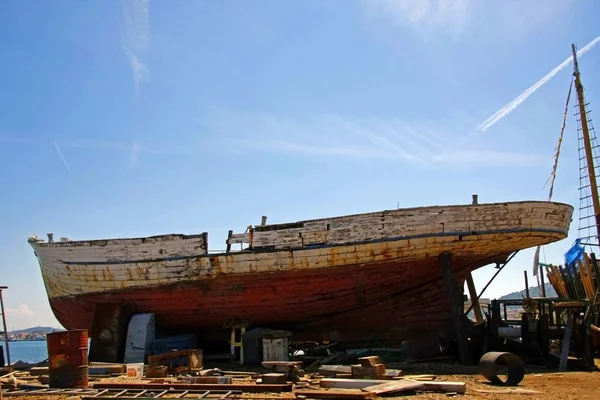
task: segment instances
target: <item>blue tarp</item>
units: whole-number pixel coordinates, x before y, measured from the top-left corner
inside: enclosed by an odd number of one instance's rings
[[[584,261],[584,247],[580,245],[580,239],[576,239],[574,245],[566,252],[565,257],[566,265],[569,266],[574,263],[579,259]],[[577,268],[576,263],[572,268]]]

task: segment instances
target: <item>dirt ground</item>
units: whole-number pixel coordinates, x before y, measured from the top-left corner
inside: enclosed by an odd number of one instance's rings
[[[445,375],[437,380],[466,382],[467,386],[467,393],[456,397],[473,399],[506,400],[522,398],[527,399],[555,399],[565,400],[600,399],[599,372],[569,372],[567,373],[547,373],[541,374],[535,373],[526,375],[524,379],[518,387],[520,389],[532,390],[542,392],[538,394],[505,393],[499,394],[482,393],[475,390],[493,391],[498,390],[504,391],[508,389],[492,385],[480,375]],[[447,394],[420,393],[409,397],[416,400],[425,399],[437,399],[448,398]]]
[[[421,374],[432,374],[437,376],[436,381],[442,381],[465,382],[467,386],[467,393],[463,395],[454,395],[455,398],[496,400],[527,399],[588,400],[600,400],[600,372],[559,372],[542,369],[528,369],[526,376],[517,388],[500,387],[491,384],[479,374],[478,367],[464,367],[454,364],[447,364],[433,363],[431,364],[405,364],[402,368],[406,376]],[[422,393],[408,392],[401,396],[387,397],[391,399],[398,398],[419,400],[424,399],[446,399],[453,395],[442,393]],[[80,396],[5,396],[3,400],[66,400],[78,400]],[[293,393],[270,394],[244,394],[244,398],[291,398]],[[300,389],[295,392],[299,394],[309,393],[311,389]],[[511,391],[506,393],[484,393],[478,391]],[[542,392],[540,393],[518,393],[519,390]],[[235,383],[252,383],[236,379]],[[595,362],[600,368],[600,359]],[[118,378],[108,380],[114,382],[119,380]]]
[[[494,385],[481,375],[478,367],[465,367],[454,364],[418,364],[413,367],[406,365],[402,368],[406,375],[423,374],[432,374],[437,376],[436,381],[444,381],[463,382],[467,384],[466,394],[454,396],[462,398],[495,400],[528,399],[534,400],[541,399],[547,400],[552,399],[562,400],[589,399],[600,400],[600,372],[558,372],[541,368],[528,368],[524,379],[518,386],[513,388]],[[448,398],[448,394],[434,393],[417,393],[408,397],[415,400]],[[479,391],[511,391],[507,393],[484,393]],[[542,393],[518,393],[519,390],[526,391],[536,391]],[[600,360],[596,360],[596,365],[600,368]],[[406,400],[406,396],[401,396]]]

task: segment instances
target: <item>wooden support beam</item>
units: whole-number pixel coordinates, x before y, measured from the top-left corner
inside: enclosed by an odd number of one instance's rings
[[[470,296],[470,299],[474,313],[477,325],[483,324],[483,317],[479,301],[472,276],[471,272],[467,275],[466,280]]]
[[[362,389],[367,392],[374,393],[379,396],[380,395],[392,394],[419,389],[427,383],[425,382],[414,381],[407,379],[402,380],[389,382],[366,387]]]
[[[529,288],[528,279],[528,275],[526,270],[525,269],[524,274],[525,286],[526,298],[530,298]]]
[[[456,281],[453,275],[451,266],[452,254],[448,252],[445,252],[439,255],[439,261],[443,274],[443,278],[445,282],[447,294],[450,302],[450,311],[458,347],[460,360],[462,364],[468,365],[472,365],[472,359],[468,347],[468,338],[461,320],[464,310],[463,302],[459,300]]]
[[[590,256],[591,260],[591,264],[594,276],[595,276],[595,282],[600,288],[600,270],[596,257],[594,253],[591,253]]]
[[[466,383],[460,382],[436,381],[438,382],[423,382],[423,386],[419,390],[423,391],[440,392],[449,393],[466,394]]]
[[[478,295],[478,299],[480,299],[483,294],[497,276],[509,262],[513,259],[516,254],[518,254],[519,250],[517,250],[511,254],[501,266],[498,264],[496,268],[498,269],[495,273]],[[471,305],[465,314],[469,314],[467,313],[472,309],[473,305],[472,303]]]
[[[559,371],[563,372],[567,370],[568,354],[569,354],[573,325],[573,314],[571,310],[567,310],[568,316],[567,322],[565,328],[564,336],[562,341],[562,345],[560,358],[559,365]]]
[[[390,380],[366,379],[348,379],[324,378],[320,380],[319,384],[321,388],[346,389],[362,389],[370,386],[388,383],[390,383]]]
[[[299,395],[306,396],[307,399],[325,399],[348,400],[360,400],[373,399],[377,397],[374,393],[366,392],[335,391],[327,390],[323,390],[319,391],[315,390],[311,390],[309,391],[302,391],[294,392],[294,394]]]
[[[228,238],[226,242],[226,251],[228,254],[231,250],[231,243],[230,241],[233,235],[233,230],[229,230],[228,233]]]
[[[543,268],[539,268],[538,273],[540,274],[541,286],[541,294],[543,298],[546,298],[545,281],[544,274],[545,276],[545,269]]]

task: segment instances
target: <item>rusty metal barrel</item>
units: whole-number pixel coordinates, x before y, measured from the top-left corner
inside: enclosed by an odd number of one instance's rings
[[[88,386],[88,331],[84,329],[47,333],[47,342],[49,369],[49,384],[50,388],[83,388]]]
[[[498,385],[515,386],[521,382],[525,375],[525,366],[521,358],[514,354],[509,352],[488,352],[481,357],[479,365],[483,376],[493,383]],[[505,379],[502,379],[499,369],[506,369],[505,375]]]

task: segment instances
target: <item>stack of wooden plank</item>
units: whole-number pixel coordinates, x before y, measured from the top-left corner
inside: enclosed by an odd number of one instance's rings
[[[462,382],[451,382],[433,381],[437,378],[433,375],[420,375],[404,376],[401,370],[387,369],[377,356],[358,358],[360,364],[348,366],[338,365],[327,365],[319,368],[319,374],[330,377],[320,379],[319,384],[322,389],[342,389],[357,396],[359,390],[365,395],[365,399],[372,395],[377,396],[404,393],[412,391],[433,392],[441,392],[462,394],[466,393],[466,384]],[[313,393],[308,391],[307,396]]]
[[[583,253],[583,260],[579,259],[572,263],[566,266],[544,265],[548,278],[558,295],[562,299],[575,300],[595,298],[599,284],[598,280],[600,276],[595,258],[593,260],[587,253]]]

